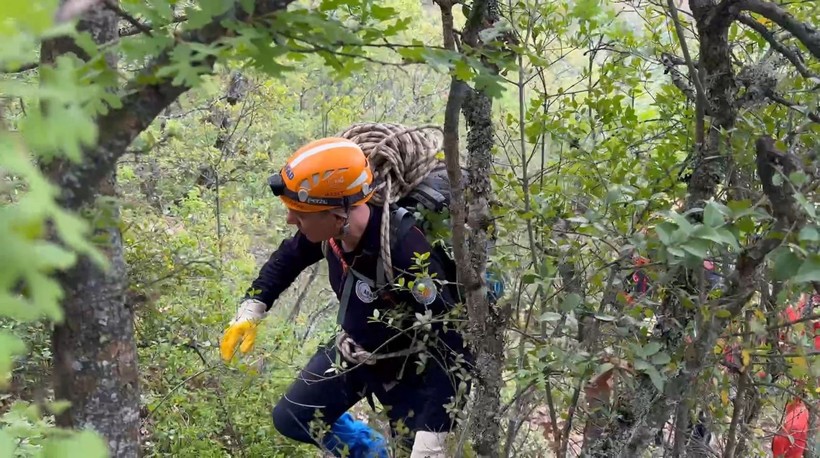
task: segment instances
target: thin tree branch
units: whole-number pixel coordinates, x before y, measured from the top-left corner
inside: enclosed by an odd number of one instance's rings
[[[119,37],[126,37],[136,35],[147,30],[149,36],[151,31],[155,30],[155,27],[150,22],[137,22],[137,24],[133,24],[129,26],[120,28],[119,33]],[[176,24],[184,22],[187,20],[187,15],[180,13],[175,15],[168,24]]]
[[[705,90],[694,63],[690,55],[683,28],[678,16],[678,11],[673,0],[667,0],[667,4],[673,21],[675,26],[677,36],[690,74],[690,78],[694,83],[696,92],[695,96],[696,110],[696,143],[699,149],[704,144],[705,134],[705,112],[707,105]]]
[[[789,32],[804,44],[809,51],[817,58],[820,59],[820,32],[808,24],[795,19],[793,15],[775,3],[761,0],[742,0],[736,5],[739,9],[753,12],[759,14],[776,23]]]
[[[121,18],[128,22],[133,27],[144,33],[150,37],[153,37],[153,34],[149,26],[144,25],[128,13],[121,9],[118,5],[114,4],[111,0],[103,0],[104,7],[114,12]]]
[[[724,449],[724,458],[734,458],[736,449],[738,442],[738,430],[745,408],[746,391],[749,389],[749,375],[744,371],[740,376],[734,401],[733,408],[727,443]]]
[[[677,57],[667,53],[663,53],[660,60],[667,70],[667,72],[670,76],[674,85],[692,102],[696,102],[696,93],[692,86],[685,80],[683,74],[676,68],[676,61],[672,59],[678,59]]]
[[[818,78],[818,75],[813,74],[805,65],[802,58],[797,50],[790,49],[776,38],[773,33],[762,24],[745,14],[738,15],[738,21],[755,31],[767,41],[771,47],[790,61],[801,75],[806,78]]]
[[[769,91],[767,95],[768,98],[777,103],[785,106],[797,112],[806,117],[813,122],[820,123],[820,114],[806,110],[806,111],[801,110],[795,103],[788,100],[773,91]]]

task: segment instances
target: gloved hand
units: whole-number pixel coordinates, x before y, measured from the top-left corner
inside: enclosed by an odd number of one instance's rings
[[[240,349],[241,353],[246,353],[252,349],[256,338],[256,328],[259,323],[266,315],[266,305],[260,301],[253,299],[246,299],[241,303],[235,316],[231,321],[223,336],[220,346],[221,357],[225,361],[229,361],[234,354],[236,345],[241,342]]]

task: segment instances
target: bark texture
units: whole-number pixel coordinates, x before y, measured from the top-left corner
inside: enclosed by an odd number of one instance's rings
[[[467,266],[472,271],[473,287],[467,289],[467,301],[470,319],[470,340],[476,355],[476,374],[478,378],[475,411],[479,414],[474,423],[474,443],[476,452],[481,456],[498,456],[501,439],[501,404],[500,393],[504,385],[503,372],[505,364],[504,351],[504,334],[506,327],[506,312],[489,304],[484,281],[487,262],[488,230],[491,222],[489,208],[491,185],[489,179],[491,171],[494,131],[491,120],[492,100],[481,92],[473,91],[465,98],[463,110],[468,129],[467,142],[469,179],[468,192],[465,196],[469,234],[467,241]]]

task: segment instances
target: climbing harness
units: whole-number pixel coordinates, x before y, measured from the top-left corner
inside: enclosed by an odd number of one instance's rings
[[[342,329],[336,337],[336,347],[347,361],[355,364],[374,365],[379,360],[391,358],[404,357],[423,351],[425,347],[422,342],[415,341],[413,346],[399,351],[383,353],[372,353],[367,351],[357,343]]]

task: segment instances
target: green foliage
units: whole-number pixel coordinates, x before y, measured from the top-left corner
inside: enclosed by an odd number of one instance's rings
[[[713,317],[729,320],[721,346],[744,332],[757,338],[739,341],[742,367],[769,370],[777,350],[770,333],[786,307],[820,279],[816,174],[777,175],[775,184],[795,189],[804,227],[783,237],[760,271],[761,284],[739,317],[710,306],[723,292],[698,285],[698,295],[679,290],[671,280],[680,272],[696,272],[706,259],[715,261],[724,282],[736,266],[730,262],[767,233],[774,219],[754,178],[754,139],[764,132],[784,139],[780,146],[801,158],[817,146],[817,129],[796,112],[818,106],[814,83],[788,68],[780,69],[777,90],[794,101],[792,108],[766,102],[745,107],[724,145],[738,174],[697,215],[684,211],[687,184],[680,179],[692,165],[694,106],[658,59],[662,52],[680,55],[667,14],[655,5],[638,11],[597,1],[504,4],[503,20],[481,34],[483,39],[503,38],[506,47],[489,45],[465,54],[441,48],[439,8],[426,2],[353,0],[302,1],[271,17],[237,21],[255,2],[121,1],[122,9],[152,29],[101,45],[52,20],[58,1],[6,0],[0,8],[0,68],[11,71],[35,60],[42,39],[72,33],[90,58],[86,63],[66,54],[42,71],[3,76],[0,136],[0,246],[4,246],[0,278],[0,377],[12,391],[0,399],[0,451],[24,455],[103,454],[100,440],[89,433],[67,434],[51,426],[51,414],[21,400],[48,365],[47,327],[61,318],[61,294],[53,274],[71,267],[81,254],[103,261],[89,242],[90,225],[56,204],[58,193],[36,166],[55,157],[82,162],[82,149],[100,138],[95,117],[119,106],[125,92],[166,79],[194,88],[162,112],[118,161],[118,186],[128,266],[128,303],[136,309],[146,456],[309,456],[314,449],[285,440],[271,426],[269,411],[312,350],[330,337],[335,313],[321,267],[315,283],[307,272],[280,298],[261,332],[255,352],[231,367],[218,362],[218,341],[243,292],[273,248],[292,233],[280,204],[265,187],[265,180],[297,146],[364,120],[440,125],[451,74],[495,97],[497,145],[492,183],[500,202],[491,209],[499,244],[492,263],[509,278],[507,304],[513,312],[506,369],[512,381],[503,391],[507,400],[549,406],[563,422],[571,411],[578,426],[588,418],[576,408],[578,387],[626,361],[630,369],[615,382],[633,392],[642,384],[662,392],[683,362],[685,349],[667,347],[653,332],[672,296],[703,323]],[[728,394],[738,383],[720,369],[709,369],[692,388],[697,406],[727,425],[732,414]],[[737,57],[750,66],[769,54],[768,42],[742,27],[729,31]],[[784,373],[810,384],[818,369],[803,353],[810,344],[797,326],[786,326],[797,344]],[[650,259],[642,270],[654,285],[648,294],[625,300],[634,255]],[[229,33],[212,44],[178,38],[221,17]],[[123,90],[123,81],[162,53],[168,57]],[[541,439],[516,442],[518,457],[543,451]],[[768,415],[783,394],[774,387],[760,387]],[[789,9],[800,20],[818,22],[809,3]],[[117,74],[102,66],[104,52],[115,52],[121,62]],[[228,96],[238,74],[245,81],[236,100]],[[691,325],[681,331],[696,339],[700,330]],[[465,19],[456,8],[457,29]],[[805,63],[816,74],[816,60]]]

